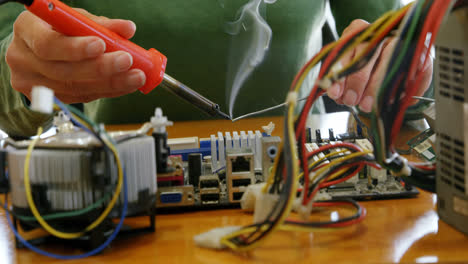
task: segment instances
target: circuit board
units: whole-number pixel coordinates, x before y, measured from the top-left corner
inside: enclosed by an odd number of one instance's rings
[[[157,208],[162,209],[174,208],[191,209],[238,207],[244,192],[249,185],[263,182],[268,178],[281,142],[279,137],[270,136],[258,131],[220,132],[205,139],[193,140],[193,145],[184,145],[185,150],[173,145],[176,150],[170,152],[176,155],[169,158],[169,164],[175,168],[170,175],[158,173]],[[391,175],[388,171],[366,166],[359,174],[342,183],[320,190],[321,194],[333,199],[352,198],[358,200],[406,198],[415,196],[419,193],[417,189],[409,185],[405,185],[400,179]],[[371,150],[372,146],[369,141],[358,134],[348,132],[335,134],[333,129],[328,129],[329,134],[327,139],[321,136],[320,130],[315,130],[315,139],[311,133],[306,147],[311,151],[326,144],[334,144],[340,142],[350,142],[358,145],[363,149]],[[174,141],[187,143],[188,139],[178,139]]]

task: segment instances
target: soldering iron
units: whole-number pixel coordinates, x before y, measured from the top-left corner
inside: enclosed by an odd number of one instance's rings
[[[226,119],[231,119],[229,116],[221,111],[219,105],[211,101],[165,73],[167,61],[167,57],[155,49],[151,49],[147,50],[124,38],[90,19],[58,0],[0,0],[0,4],[8,2],[17,2],[25,5],[28,10],[52,26],[57,31],[63,34],[71,36],[96,36],[102,39],[106,44],[106,52],[120,51],[125,51],[132,55],[134,61],[132,68],[141,69],[146,75],[146,83],[139,90],[146,95],[156,87],[160,86],[197,107],[211,116],[220,116]]]

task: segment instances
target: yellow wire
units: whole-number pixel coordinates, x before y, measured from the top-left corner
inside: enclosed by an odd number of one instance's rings
[[[304,71],[298,80],[294,88],[294,91],[298,92],[304,81],[311,69],[315,67],[318,62],[330,51],[337,46],[337,44],[344,40],[340,39],[333,43],[332,43],[328,46],[327,46],[323,49],[322,49],[318,55]],[[368,33],[370,34],[366,34],[360,37],[363,39],[363,40],[370,35],[371,32]],[[356,41],[355,42],[352,46],[358,46],[356,45],[360,43]],[[372,26],[371,24],[371,28],[377,27],[379,25]],[[388,13],[383,16],[388,15],[389,11]],[[380,24],[380,18],[378,21],[379,21]]]
[[[275,165],[270,169],[269,176],[265,185],[262,189],[262,193],[266,193],[267,192],[269,187],[273,184],[274,180],[274,176],[276,173],[277,166]],[[280,161],[279,160],[280,155],[276,155],[274,164],[276,164]],[[281,153],[282,151],[283,146],[281,145],[278,153]]]
[[[343,150],[335,152],[332,152],[328,154],[324,155],[325,156],[320,158],[316,161],[315,161],[309,165],[309,168],[311,168],[322,162],[324,160],[332,156],[344,153],[350,151],[346,149]],[[305,174],[303,172],[297,176],[298,179],[303,178],[301,177]]]
[[[334,173],[327,178],[327,180],[332,180],[340,176],[347,171],[348,171],[348,168],[343,168],[345,169],[342,169]]]
[[[225,236],[221,239],[221,243],[234,250],[239,251],[245,251],[250,250],[256,247],[265,239],[278,229],[288,230],[305,231],[309,232],[312,228],[302,228],[283,224],[286,218],[290,213],[296,192],[292,191],[287,202],[286,209],[279,217],[279,221],[272,227],[270,232],[255,242],[249,245],[241,247],[230,241],[231,239],[241,235],[248,234],[257,231],[257,227],[250,227],[242,229]],[[371,35],[374,30],[391,17],[396,18],[401,12],[405,12],[406,7],[397,12],[389,12],[382,17],[375,23],[368,28],[361,36],[354,41],[352,45],[344,51],[349,51]],[[300,89],[306,77],[312,68],[331,50],[342,40],[339,40],[334,43],[321,50],[317,57],[310,63],[299,78],[294,88],[296,92]],[[296,145],[294,136],[293,117],[295,103],[289,103],[288,114],[289,121],[287,127],[289,131],[289,139],[292,153],[296,153]],[[342,158],[336,159],[317,171],[315,175],[314,180],[319,175],[338,163],[360,156],[371,153],[371,151],[353,153]],[[299,170],[298,166],[297,157],[293,155],[293,175],[298,175]],[[354,60],[341,71],[347,69],[365,54],[362,51]],[[262,192],[266,192],[273,182],[272,176],[262,190]],[[297,190],[298,179],[301,175],[295,177],[293,183],[292,190]],[[330,156],[340,154],[338,153],[331,153],[313,163],[311,166]],[[332,178],[337,177],[347,170],[341,170],[331,176]],[[389,20],[381,30],[377,31],[381,33],[390,22],[391,24],[392,19]],[[274,173],[277,168],[278,161],[277,159],[271,173]],[[267,224],[259,229],[263,230],[269,225]],[[376,34],[375,38],[380,35]],[[342,151],[346,152],[347,150]]]
[[[31,185],[30,187],[29,170],[30,160],[34,147],[39,139],[39,137],[42,133],[43,129],[39,126],[37,136],[31,143],[28,148],[25,160],[24,169],[24,183],[27,201],[30,208],[34,216],[43,228],[51,234],[57,237],[65,239],[72,239],[77,238],[83,236],[87,232],[93,229],[103,222],[113,208],[120,194],[122,186],[123,180],[123,172],[120,159],[119,158],[118,153],[114,146],[105,138],[103,139],[115,156],[118,169],[118,181],[116,189],[112,198],[110,202],[106,208],[100,216],[92,223],[81,232],[71,233],[67,233],[56,230],[45,221],[40,214],[37,209],[32,196]]]
[[[370,25],[367,29],[365,29],[363,33],[359,36],[347,47],[344,50],[337,58],[336,61],[340,61],[347,53],[352,51],[353,50],[360,44],[370,36],[374,33],[375,29],[376,29],[380,26],[390,17],[396,12],[394,11],[390,11],[386,13],[376,21]],[[325,78],[331,78],[334,73],[331,70]],[[342,71],[341,69],[340,72]]]
[[[373,153],[370,151],[364,151],[362,152],[358,152],[350,154],[341,158],[334,160],[325,166],[319,169],[316,173],[312,179],[313,180],[314,180],[320,175],[333,166],[339,163],[346,161],[350,159],[368,154]]]
[[[326,54],[336,46],[339,41],[338,42],[332,43],[328,46],[321,50],[319,54],[313,61],[304,71],[300,78],[298,80],[294,88],[294,91],[297,93],[311,69],[315,67],[316,65],[325,55]]]
[[[363,50],[356,56],[352,59],[350,63],[346,65],[336,73],[331,72],[325,77],[331,79],[334,74],[338,75],[346,71],[353,66],[359,61],[373,48],[370,44],[382,34],[401,14],[407,12],[413,4],[412,2],[404,7],[397,11],[390,11],[385,14],[370,26],[368,30],[362,34],[362,36],[355,41],[360,40],[360,42],[354,43],[344,51],[342,55],[344,55],[350,48],[354,48],[370,35],[373,30],[369,31],[370,28],[374,29],[379,26],[384,22],[383,26],[375,32],[374,37],[367,43],[369,43],[364,50]]]
[[[324,229],[325,228],[312,227],[300,226],[286,223],[281,226],[281,230],[286,231],[305,232],[323,232],[338,231],[342,229],[348,228],[347,226],[339,227],[328,228]]]
[[[221,243],[225,245],[234,250],[241,251],[247,251],[257,247],[260,243],[273,234],[284,222],[291,211],[294,200],[295,199],[298,182],[294,175],[298,175],[299,169],[297,160],[297,156],[293,153],[296,153],[296,144],[294,132],[294,110],[296,103],[294,99],[289,102],[288,113],[288,121],[287,128],[285,128],[289,130],[289,138],[288,138],[291,149],[292,157],[294,159],[292,162],[292,168],[293,172],[292,174],[293,180],[291,189],[284,212],[280,215],[278,220],[271,228],[270,232],[251,244],[246,246],[240,247],[236,245],[229,241],[229,240],[242,234],[254,232],[257,228],[255,227],[246,228],[249,230],[242,229],[238,231],[225,236],[221,239]],[[276,167],[278,163],[275,163],[275,167]]]

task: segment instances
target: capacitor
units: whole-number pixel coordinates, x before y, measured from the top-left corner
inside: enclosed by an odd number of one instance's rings
[[[336,140],[334,135],[334,131],[333,128],[329,128],[328,130],[329,134],[329,141],[334,141]]]
[[[202,154],[200,153],[190,153],[188,157],[188,166],[189,166],[188,170],[189,183],[194,186],[198,186],[200,175],[201,177],[202,169]]]
[[[316,141],[318,143],[322,143],[323,141],[321,136],[321,132],[320,129],[316,129],[315,131]]]

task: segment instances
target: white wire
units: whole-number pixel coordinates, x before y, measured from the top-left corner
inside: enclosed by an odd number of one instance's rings
[[[430,102],[435,102],[435,99],[426,97],[417,96],[413,96],[414,99],[417,99]]]
[[[267,108],[257,111],[246,114],[233,119],[232,118],[232,122],[234,122],[245,118],[248,117],[260,114],[277,109],[287,105],[288,103],[286,102],[281,104]],[[303,101],[307,99],[309,97],[305,97],[297,100],[297,102]]]

